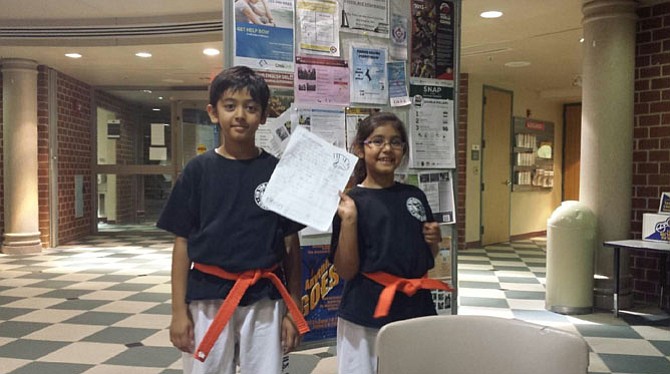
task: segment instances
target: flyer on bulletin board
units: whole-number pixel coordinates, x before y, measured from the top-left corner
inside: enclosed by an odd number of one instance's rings
[[[267,70],[293,72],[294,16],[294,0],[267,0],[255,5],[250,5],[245,1],[236,1],[234,5],[235,15],[235,56],[234,61],[235,65],[242,65],[261,70]]]
[[[296,56],[296,68],[294,88],[295,92],[295,100],[296,104],[306,104],[348,106],[350,99],[350,91],[349,84],[350,76],[347,62],[343,59],[323,58],[304,56]]]
[[[387,52],[387,48],[373,48],[352,46],[350,54],[351,72],[351,102],[365,104],[387,104],[388,100],[388,90],[386,66]]]
[[[453,80],[454,58],[454,5],[452,1],[436,0],[412,0],[412,25],[410,57],[410,77],[431,78]]]
[[[408,126],[408,133],[410,144],[409,165],[413,168],[429,168],[433,169],[448,168],[456,168],[454,113],[453,89],[449,81],[431,80],[434,84],[415,84],[414,79],[410,85],[410,95],[412,102]]]
[[[330,245],[315,245],[311,246],[301,246],[302,257],[303,293],[301,300],[302,311],[311,330],[303,338],[304,342],[318,341],[335,338],[337,323],[337,313],[342,296],[343,284],[339,275],[335,272],[334,265],[329,261]]]

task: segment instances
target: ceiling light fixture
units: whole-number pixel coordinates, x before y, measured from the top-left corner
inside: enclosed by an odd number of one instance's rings
[[[146,58],[152,57],[152,54],[148,52],[139,52],[135,54],[137,57]]]
[[[163,100],[164,99],[163,96],[158,96],[158,100]]]
[[[579,42],[582,43],[584,42],[584,38],[582,38],[584,37],[580,38]]]
[[[504,14],[500,11],[485,11],[481,13],[480,12],[480,17],[485,18],[498,18],[502,16]]]
[[[70,58],[77,59],[82,57],[82,55],[78,53],[66,53],[65,56]]]
[[[152,93],[152,90],[147,89],[143,89],[142,92],[145,93]]]
[[[207,48],[203,50],[203,54],[204,54],[208,56],[215,56],[220,54],[220,52],[218,49],[212,48]]]
[[[505,63],[504,66],[514,68],[526,67],[531,65],[531,63],[527,61],[512,61]]]
[[[159,108],[152,108],[152,111],[157,112],[161,111],[161,109]]]

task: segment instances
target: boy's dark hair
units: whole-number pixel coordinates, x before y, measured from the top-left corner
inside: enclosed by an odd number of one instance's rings
[[[209,103],[215,108],[222,95],[227,91],[235,92],[241,90],[248,90],[252,99],[260,104],[262,109],[262,113],[267,113],[268,104],[270,96],[269,88],[264,78],[251,69],[245,66],[234,66],[220,72],[211,82],[209,93]]]
[[[373,133],[376,128],[385,125],[391,125],[400,135],[401,139],[406,145],[402,154],[407,154],[408,150],[408,137],[403,123],[394,113],[388,112],[378,112],[370,115],[359,123],[355,138],[353,140],[351,149],[364,151],[364,146],[363,142]],[[364,159],[359,159],[355,167],[353,174],[353,180],[355,184],[361,183],[366,177],[367,173]]]

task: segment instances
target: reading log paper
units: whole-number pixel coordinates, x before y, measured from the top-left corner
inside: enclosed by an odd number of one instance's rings
[[[292,133],[288,144],[274,172],[271,177],[261,198],[261,205],[268,209],[273,211],[290,219],[321,231],[326,231],[329,227],[336,212],[340,198],[337,192],[344,190],[358,158],[344,149],[334,146],[300,126],[296,126]]]

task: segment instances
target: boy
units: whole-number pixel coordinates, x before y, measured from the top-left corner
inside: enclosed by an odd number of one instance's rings
[[[184,372],[194,374],[209,373],[234,374],[238,362],[242,373],[281,373],[281,355],[295,348],[308,328],[295,303],[300,297],[300,250],[297,232],[304,227],[263,208],[260,198],[278,160],[255,145],[255,133],[259,125],[265,123],[270,91],[264,79],[247,67],[235,67],[222,71],[213,81],[210,88],[210,101],[207,110],[212,122],[220,124],[222,144],[217,148],[196,157],[188,163],[177,180],[156,226],[176,234],[172,260],[172,318],[170,328],[170,341],[183,352]],[[283,269],[291,294],[281,283]],[[285,313],[284,301],[291,312]]]

